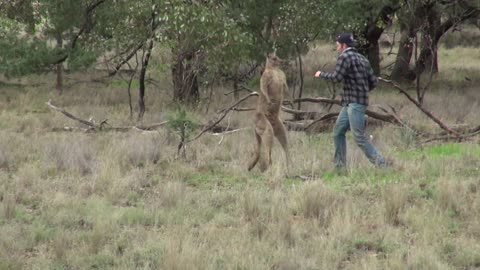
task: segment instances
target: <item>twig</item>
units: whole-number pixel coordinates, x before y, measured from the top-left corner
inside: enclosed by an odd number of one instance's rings
[[[239,92],[243,90],[244,91],[251,92],[249,93],[253,92],[254,92],[254,91],[246,87],[246,86],[241,85],[240,84],[239,89],[234,90],[223,94],[226,96],[227,96],[236,92]]]
[[[253,111],[257,109],[253,108],[236,108],[236,107],[231,110],[241,112],[248,111]]]
[[[235,133],[239,131],[251,129],[250,127],[244,127],[246,128],[241,128],[230,130],[224,132],[216,133],[211,133],[211,135],[216,136],[222,136],[228,134]]]
[[[226,129],[228,130],[230,127],[230,120],[232,115],[232,111],[230,111],[227,121],[227,125]],[[222,136],[219,142],[218,143],[219,146],[222,142],[224,138],[223,134]],[[224,134],[226,133],[222,133]]]

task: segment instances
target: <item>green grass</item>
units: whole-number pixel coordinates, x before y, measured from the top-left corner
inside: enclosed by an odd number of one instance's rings
[[[404,151],[399,151],[397,154],[398,157],[404,159],[418,160],[419,159],[447,159],[445,158],[458,159],[470,155],[474,157],[480,157],[480,145],[476,144],[443,144],[441,145],[428,146],[422,149],[415,149]]]

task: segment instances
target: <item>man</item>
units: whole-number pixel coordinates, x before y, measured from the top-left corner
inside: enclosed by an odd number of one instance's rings
[[[387,165],[384,158],[375,148],[365,136],[365,112],[368,105],[368,93],[377,86],[378,80],[375,76],[369,62],[365,57],[358,53],[354,47],[356,43],[351,33],[341,33],[336,40],[336,49],[339,55],[334,73],[318,71],[315,73],[315,77],[336,82],[343,82],[343,92],[341,98],[342,109],[338,116],[334,129],[335,156],[334,157],[336,169],[344,169],[346,165],[346,142],[345,135],[348,129],[352,131],[355,142],[359,146],[370,161],[378,167],[386,167]]]

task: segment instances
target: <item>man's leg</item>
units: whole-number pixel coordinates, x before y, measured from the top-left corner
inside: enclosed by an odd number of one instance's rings
[[[336,168],[344,168],[346,165],[346,140],[345,135],[349,127],[349,119],[348,114],[347,107],[343,107],[337,118],[333,133],[335,149],[334,162]]]
[[[365,136],[365,114],[366,106],[359,104],[353,103],[348,105],[348,116],[350,124],[350,128],[356,143],[359,146],[370,161],[377,166],[382,167],[387,166],[383,157],[370,142]]]

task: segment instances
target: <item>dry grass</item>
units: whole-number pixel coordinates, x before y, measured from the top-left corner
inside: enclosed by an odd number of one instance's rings
[[[114,133],[52,132],[52,128],[79,125],[51,110],[44,104],[48,99],[83,118],[108,119],[111,125],[130,125],[125,85],[118,82],[107,85],[74,84],[59,98],[51,87],[51,78],[33,76],[20,82],[39,85],[17,89],[2,85],[0,106],[0,269],[337,269],[476,269],[480,267],[480,177],[480,147],[474,143],[429,145],[422,147],[409,131],[388,125],[367,131],[380,151],[399,165],[396,169],[375,169],[366,159],[348,134],[348,174],[338,174],[332,170],[333,145],[330,133],[312,134],[289,132],[293,165],[290,173],[286,175],[282,149],[275,143],[272,168],[264,173],[246,171],[247,160],[251,157],[254,137],[251,128],[220,137],[207,134],[187,146],[187,160],[175,158],[178,139],[167,131]],[[463,57],[473,53],[469,48],[442,49],[440,58],[453,54],[452,61],[443,65],[426,100],[427,106],[449,124],[478,123],[480,97],[476,88],[478,68],[471,59]],[[372,103],[390,104],[396,107],[400,115],[414,124],[432,131],[438,129],[413,106],[391,89],[384,86],[372,93]],[[170,99],[164,96],[164,90],[153,86],[147,89],[148,109],[144,123],[162,122]],[[325,63],[332,68],[336,56],[331,45],[319,45],[305,58],[307,75]],[[219,88],[208,114],[203,106],[189,111],[193,118],[204,122],[215,116],[215,111],[232,100],[222,95],[227,89]],[[307,77],[306,95],[327,95],[326,85]],[[230,119],[232,126],[250,127],[252,113],[234,113]],[[471,83],[450,70],[464,68],[461,74],[471,76]],[[304,107],[323,112],[322,106],[309,104]],[[312,177],[308,181],[300,180],[299,175]]]

